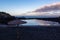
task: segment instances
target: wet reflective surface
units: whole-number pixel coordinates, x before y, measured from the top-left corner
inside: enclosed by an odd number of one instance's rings
[[[35,25],[46,26],[60,26],[60,23],[51,21],[47,21],[34,19],[31,19],[27,20],[22,20],[28,22],[25,24],[21,24],[24,25]]]
[[[19,19],[18,24],[17,23],[12,25],[13,24],[9,25],[11,24],[6,25],[4,24],[0,24],[0,27],[13,27],[11,26],[16,27],[18,25],[19,26],[60,26],[60,23],[59,22],[47,21],[43,20],[31,19],[28,19],[24,20],[20,20]],[[27,23],[21,24],[20,25],[20,21],[23,21]]]

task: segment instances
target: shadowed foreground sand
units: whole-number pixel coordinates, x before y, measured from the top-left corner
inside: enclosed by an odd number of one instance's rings
[[[21,26],[19,27],[0,27],[0,40],[17,40],[17,35],[18,35],[19,36],[18,40],[60,40],[60,27],[55,26],[55,27],[50,26],[52,27],[50,27],[46,26],[48,27],[38,26],[33,26],[35,27],[31,26],[33,27],[27,26]],[[18,34],[17,34],[17,30],[18,30]]]

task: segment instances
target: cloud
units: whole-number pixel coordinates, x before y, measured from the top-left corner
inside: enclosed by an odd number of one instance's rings
[[[34,12],[46,12],[55,11],[60,10],[60,2],[56,3],[50,4],[44,6],[40,8],[35,10]]]
[[[31,12],[26,13],[26,15],[36,16],[47,17],[59,17],[60,15],[60,2],[57,3],[49,4],[41,7]]]

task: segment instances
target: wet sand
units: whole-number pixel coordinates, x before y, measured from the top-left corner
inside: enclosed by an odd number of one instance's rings
[[[55,27],[51,26],[52,27],[44,26],[31,26],[33,27],[27,26],[22,26],[18,27],[0,27],[0,40],[17,40],[17,35],[19,35],[19,36],[18,40],[60,40],[60,27],[56,26]],[[19,34],[17,34],[17,29],[18,31]]]

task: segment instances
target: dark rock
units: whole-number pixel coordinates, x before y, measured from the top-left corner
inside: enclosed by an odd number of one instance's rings
[[[9,14],[5,12],[0,12],[0,23],[3,24],[8,24],[6,23],[12,20],[17,19],[13,16],[12,16]]]

